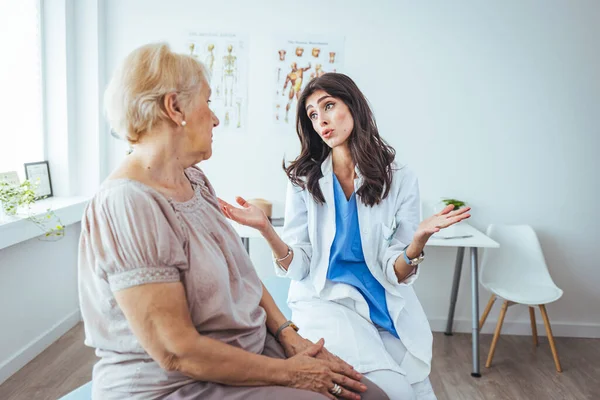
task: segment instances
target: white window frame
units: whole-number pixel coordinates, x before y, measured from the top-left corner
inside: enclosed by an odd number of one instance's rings
[[[37,47],[40,72],[39,92],[40,98],[40,110],[42,115],[40,117],[40,125],[37,127],[39,135],[35,135],[36,140],[42,139],[41,155],[36,150],[36,156],[31,153],[27,154],[25,159],[20,161],[20,165],[16,166],[8,170],[4,170],[1,172],[13,171],[17,172],[20,178],[24,178],[25,173],[24,168],[24,163],[40,161],[46,157],[45,144],[46,137],[45,132],[45,116],[44,105],[45,101],[44,97],[44,79],[43,60],[42,25],[42,21],[41,0],[31,0],[31,3],[35,4],[38,10],[37,19],[38,36],[40,40]],[[10,3],[5,6],[10,7]]]
[[[105,85],[105,36],[106,32],[105,7],[103,0],[38,0],[40,5],[40,22],[42,77],[44,153],[50,165],[54,197],[36,203],[41,213],[50,206],[67,226],[80,221],[86,203],[108,174],[107,149],[109,129],[102,112],[102,98]],[[28,221],[16,217],[8,222],[0,223],[0,249],[39,236],[40,231]]]

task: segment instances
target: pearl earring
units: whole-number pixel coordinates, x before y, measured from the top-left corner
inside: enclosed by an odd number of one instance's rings
[[[185,120],[184,119],[181,123],[181,126],[186,126],[186,124],[187,124]]]

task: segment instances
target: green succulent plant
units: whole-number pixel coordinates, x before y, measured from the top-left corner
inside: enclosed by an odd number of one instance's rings
[[[442,202],[447,206],[451,204],[454,205],[454,209],[456,210],[460,208],[465,206],[467,204],[463,201],[458,200],[454,199],[449,199],[451,198],[447,199],[442,199]]]

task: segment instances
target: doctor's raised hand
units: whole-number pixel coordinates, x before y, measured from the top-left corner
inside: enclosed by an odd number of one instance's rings
[[[435,233],[441,230],[464,220],[471,216],[468,212],[472,209],[469,207],[464,207],[454,211],[454,205],[451,204],[447,206],[440,212],[422,221],[415,234],[415,240],[419,241],[423,240],[427,240]]]
[[[416,269],[417,260],[424,254],[423,251],[426,244],[430,237],[441,230],[464,220],[470,217],[470,207],[464,207],[454,211],[454,205],[448,205],[441,211],[423,220],[419,225],[415,233],[411,242],[407,247],[404,252],[405,257],[398,257],[394,264],[394,269],[399,281],[402,281],[413,274]]]
[[[292,249],[281,239],[274,229],[266,215],[261,209],[249,203],[244,198],[237,196],[236,201],[240,207],[236,207],[219,198],[218,200],[223,214],[228,218],[240,224],[257,229],[268,242],[272,250],[276,262],[282,269],[287,270],[294,256]]]
[[[254,228],[262,232],[265,229],[270,225],[270,223],[265,213],[258,207],[249,203],[240,196],[236,197],[236,201],[242,208],[232,206],[232,205],[219,198],[218,199],[221,209],[221,210],[226,217],[240,224]]]

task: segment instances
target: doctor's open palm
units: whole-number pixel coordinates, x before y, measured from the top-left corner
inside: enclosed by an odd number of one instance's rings
[[[235,207],[219,198],[218,199],[221,210],[226,217],[240,224],[245,225],[260,230],[264,229],[270,223],[265,213],[259,208],[249,203],[240,196],[236,197],[236,201],[242,208]]]
[[[466,207],[455,210],[453,205],[448,205],[440,212],[425,219],[420,223],[414,236],[414,239],[419,242],[425,242],[435,233],[443,229],[469,218],[471,207]]]

